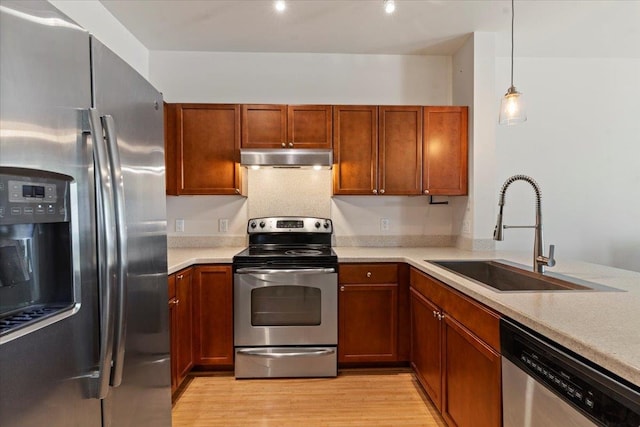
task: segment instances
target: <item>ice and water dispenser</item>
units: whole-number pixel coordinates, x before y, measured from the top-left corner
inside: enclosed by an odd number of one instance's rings
[[[75,306],[77,297],[74,284],[72,244],[71,194],[73,178],[65,175],[32,169],[0,167],[0,343],[5,342],[10,338],[38,329],[61,313],[70,310]]]

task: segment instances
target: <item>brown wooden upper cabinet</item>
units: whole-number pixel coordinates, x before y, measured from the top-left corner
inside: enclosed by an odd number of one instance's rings
[[[240,106],[235,104],[167,104],[167,115],[174,115],[173,120],[167,120],[166,146],[167,180],[167,194],[182,195],[226,195],[241,194],[241,177],[239,163],[239,153],[241,133],[240,120]]]
[[[423,139],[424,143],[423,156],[423,167],[422,190],[425,195],[466,195],[468,186],[468,107],[441,106],[439,107],[424,107],[424,130]]]
[[[258,105],[242,105],[242,148],[321,148],[330,149],[332,145],[332,107],[328,105],[273,105],[262,104]]]
[[[422,106],[334,106],[334,195],[406,195],[421,194],[422,132]]]

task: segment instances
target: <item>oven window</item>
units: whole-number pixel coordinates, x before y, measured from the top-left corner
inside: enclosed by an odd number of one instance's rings
[[[319,288],[303,286],[270,286],[251,290],[251,326],[316,326],[321,324],[321,292]]]

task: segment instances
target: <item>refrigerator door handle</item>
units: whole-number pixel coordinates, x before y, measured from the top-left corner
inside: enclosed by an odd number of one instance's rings
[[[104,129],[109,156],[112,177],[116,219],[117,245],[117,288],[115,305],[114,350],[113,361],[110,384],[114,387],[119,386],[122,381],[125,351],[126,329],[126,293],[128,272],[126,214],[123,175],[118,146],[116,129],[114,120],[111,115],[106,115],[101,118]]]
[[[116,221],[114,213],[113,181],[106,148],[102,123],[99,114],[95,109],[91,108],[88,112],[88,120],[93,142],[93,154],[95,166],[96,183],[97,249],[98,276],[100,314],[100,349],[98,371],[94,376],[96,381],[95,399],[105,399],[108,393],[113,351],[114,312],[113,308],[116,283],[116,262],[117,258],[116,237]]]

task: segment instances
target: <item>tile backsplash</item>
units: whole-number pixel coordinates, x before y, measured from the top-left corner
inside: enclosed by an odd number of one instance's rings
[[[248,218],[267,216],[311,216],[331,218],[334,224],[334,243],[339,246],[455,246],[456,237],[459,233],[459,226],[454,223],[453,205],[430,205],[427,196],[332,196],[332,170],[282,169],[271,169],[247,170],[247,197],[231,196],[189,196],[167,197],[168,236],[170,246],[216,246],[245,241]],[[176,219],[184,219],[184,232],[175,232]],[[228,225],[226,232],[221,226],[220,220],[226,220]]]

